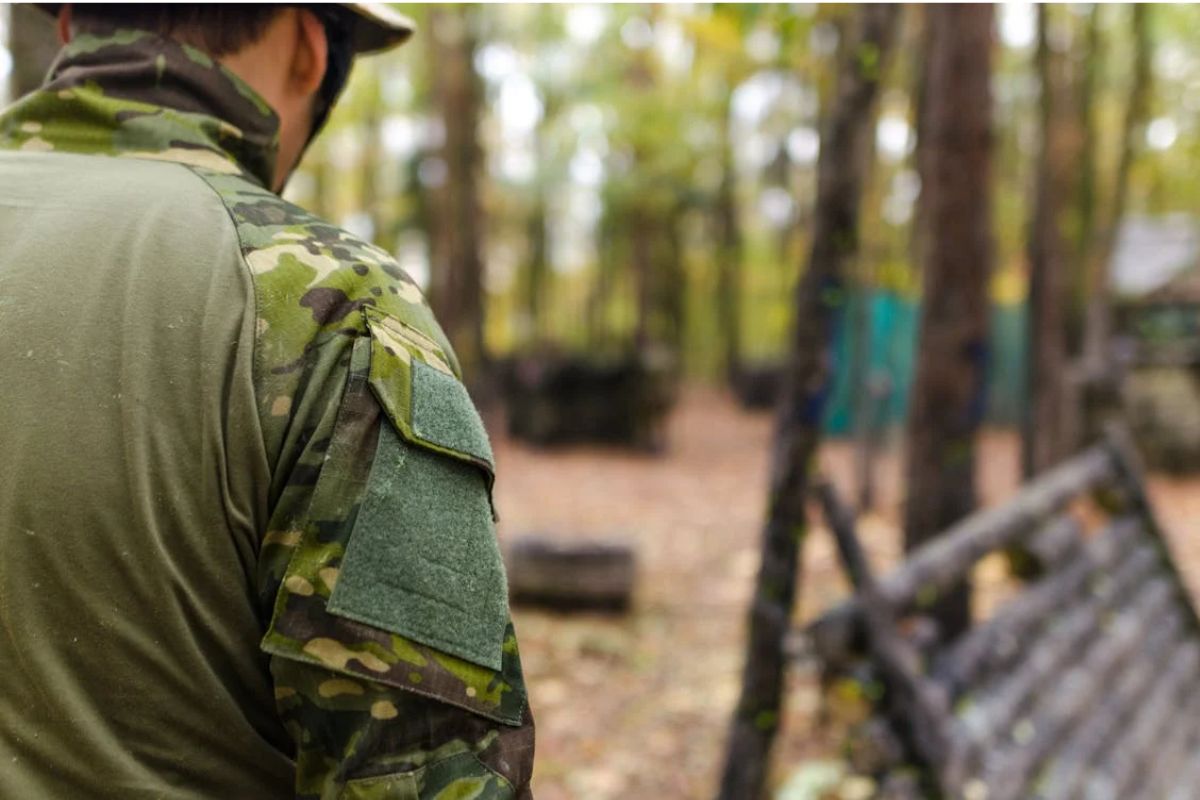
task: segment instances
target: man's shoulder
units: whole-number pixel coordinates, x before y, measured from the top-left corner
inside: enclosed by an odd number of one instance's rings
[[[363,332],[365,307],[402,320],[449,349],[420,288],[388,252],[240,177],[201,170],[200,174],[221,197],[238,232],[243,258],[255,282],[260,332],[289,332],[297,349],[326,333]]]

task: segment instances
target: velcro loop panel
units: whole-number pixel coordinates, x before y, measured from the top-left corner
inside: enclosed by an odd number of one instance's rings
[[[380,430],[380,439],[365,498],[342,563],[340,575],[328,602],[329,611],[409,638],[490,669],[499,670],[508,615],[506,578],[494,531],[488,494],[481,475],[475,467],[404,442],[389,425]]]

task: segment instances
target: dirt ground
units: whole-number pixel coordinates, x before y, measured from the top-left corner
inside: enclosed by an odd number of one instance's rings
[[[611,448],[584,447],[538,450],[502,437],[502,424],[492,424],[498,462],[497,503],[502,541],[533,532],[569,540],[596,537],[625,540],[636,548],[639,570],[634,611],[623,616],[561,615],[519,608],[514,614],[539,734],[534,790],[540,800],[681,800],[714,796],[730,711],[738,696],[746,605],[757,566],[757,547],[764,507],[771,415],[748,414],[716,390],[686,391],[670,424],[669,447],[662,456],[645,456]],[[1200,483],[1154,476],[1152,496],[1193,591],[1200,589],[1200,537],[1187,535],[1200,517]],[[789,677],[788,703],[776,759],[781,777],[797,759],[829,751],[814,718],[818,697],[813,676],[798,668]],[[892,564],[899,555],[900,457],[890,446],[877,463],[879,510],[859,523],[876,566]],[[805,546],[800,617],[814,616],[845,595],[846,591],[827,532],[815,528]],[[984,434],[978,462],[984,503],[1000,502],[1017,488],[1018,442],[1010,431]],[[843,491],[853,489],[853,455],[849,443],[833,441],[821,451],[821,467]]]

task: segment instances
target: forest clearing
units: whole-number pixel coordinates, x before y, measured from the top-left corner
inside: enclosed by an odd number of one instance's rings
[[[633,544],[640,564],[634,609],[629,615],[568,615],[521,608],[516,617],[539,730],[536,791],[545,800],[614,800],[621,797],[690,800],[711,796],[740,680],[746,607],[753,584],[766,481],[770,415],[743,411],[725,392],[693,386],[671,418],[669,449],[657,458],[601,447],[534,449],[505,437],[498,427],[496,447],[504,478],[496,485],[502,541],[535,531],[565,539],[616,538]],[[801,759],[836,756],[836,745],[816,722],[820,697],[815,673],[795,666],[790,670],[788,700],[775,760],[778,781]],[[1200,479],[1155,475],[1151,482],[1153,500],[1195,597],[1200,597],[1200,539],[1187,533],[1200,514]],[[893,445],[879,461],[879,509],[860,524],[871,555],[881,573],[901,558],[901,460]],[[798,604],[798,620],[809,618],[846,596],[849,590],[827,529],[811,530],[803,556],[804,590]],[[986,431],[978,455],[984,504],[1002,503],[1018,486],[1019,438],[1010,430]],[[831,440],[820,451],[820,469],[846,490],[853,486],[853,445],[846,440]],[[993,569],[990,579],[1001,583],[1004,572]]]
[[[1200,798],[1200,6],[1150,4],[428,4],[74,9],[0,6],[0,165],[16,176],[65,161],[103,170],[113,157],[214,182],[228,300],[208,301],[203,314],[177,316],[201,328],[222,310],[241,310],[248,322],[221,352],[248,360],[241,389],[274,463],[252,469],[271,530],[252,531],[251,641],[296,670],[317,660],[337,677],[274,687],[269,756],[331,797],[336,782],[388,780],[437,800],[460,790],[482,800],[1196,800]],[[13,240],[37,253],[76,234],[18,235],[49,213],[26,201],[41,180],[7,198]],[[289,67],[307,79],[270,82],[239,55],[295,39]],[[16,343],[30,305],[0,270],[0,330]],[[40,254],[2,268],[38,291]],[[31,525],[10,524],[0,540],[36,552]],[[173,218],[129,247],[194,232]],[[14,344],[2,365],[20,375],[36,350]],[[16,569],[0,585],[34,592],[42,582]],[[149,352],[185,328],[148,328]],[[133,350],[111,341],[95,355],[118,359]],[[275,104],[278,87],[306,87],[301,97]],[[83,521],[108,519],[102,492]],[[23,520],[25,495],[11,491],[9,511]],[[361,739],[395,752],[352,753]],[[76,138],[73,116],[101,128]]]

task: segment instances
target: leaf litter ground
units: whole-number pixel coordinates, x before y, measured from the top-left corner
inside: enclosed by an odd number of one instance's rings
[[[634,609],[626,615],[560,614],[520,608],[515,614],[538,731],[535,794],[541,800],[689,800],[714,796],[730,712],[738,696],[746,606],[757,568],[772,423],[770,415],[744,412],[722,393],[695,388],[685,393],[670,422],[667,452],[654,457],[606,447],[535,449],[502,436],[503,425],[493,424],[499,476],[496,489],[502,542],[533,532],[567,541],[600,538],[626,541],[636,549],[639,569]],[[837,749],[817,720],[821,704],[813,669],[798,667],[788,677],[787,703],[775,759],[780,777],[801,759],[833,756]],[[1150,482],[1153,499],[1193,593],[1200,590],[1200,537],[1186,537],[1186,525],[1200,518],[1198,481],[1154,476]],[[895,447],[886,447],[876,466],[878,509],[860,520],[860,531],[878,569],[894,564],[900,554],[901,460]],[[804,549],[803,588],[797,619],[809,618],[841,599],[848,591],[826,530],[814,526]],[[1017,488],[1018,438],[1008,430],[984,433],[977,462],[983,503],[1000,503]],[[853,488],[854,450],[847,441],[833,440],[820,453],[820,468],[846,493]],[[983,586],[1003,594],[1003,567],[984,564],[978,575]]]

